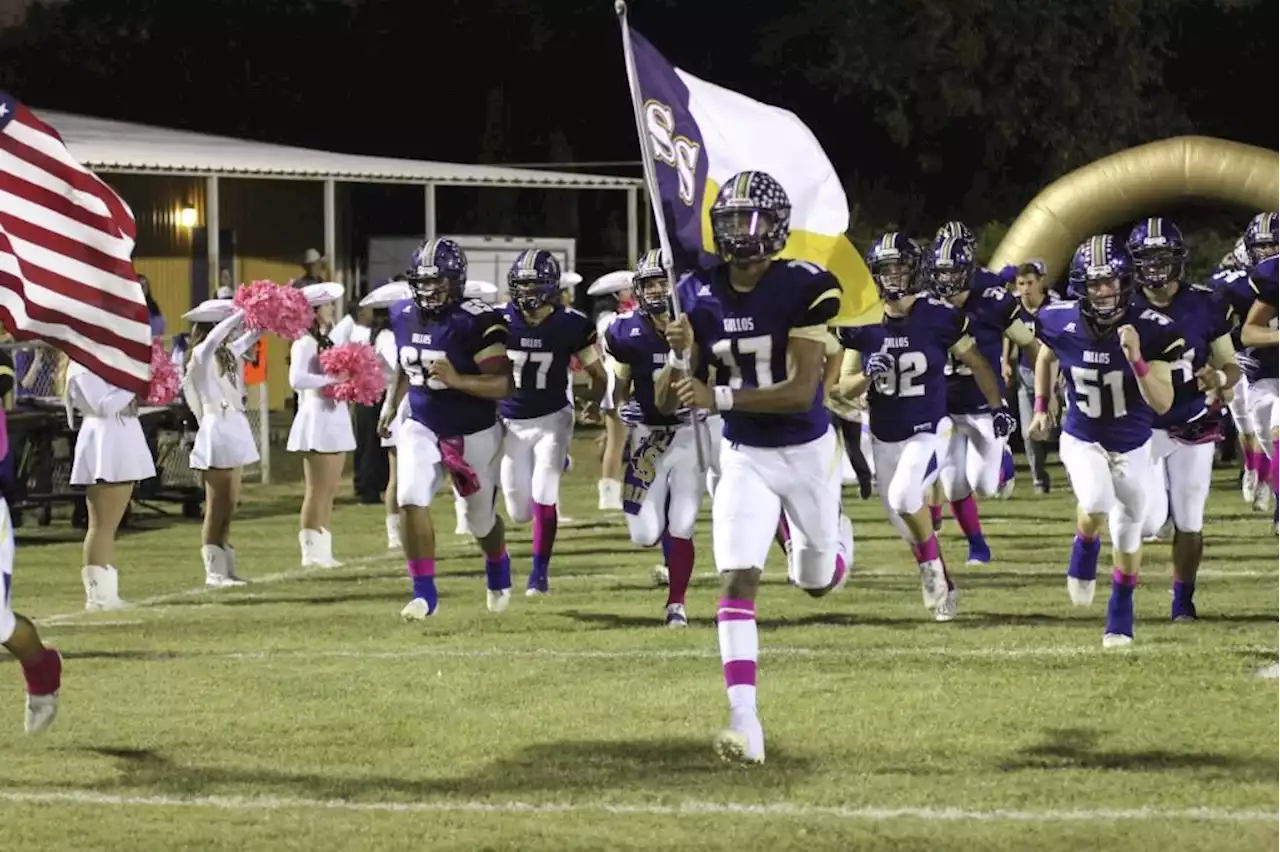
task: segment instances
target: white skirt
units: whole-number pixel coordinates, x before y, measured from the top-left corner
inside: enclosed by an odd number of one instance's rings
[[[347,404],[326,398],[314,391],[303,391],[299,397],[299,406],[291,427],[286,449],[290,452],[344,453],[354,451],[356,444],[353,427]]]
[[[156,471],[152,454],[137,416],[113,416],[107,417],[84,417],[76,437],[70,480],[70,485],[87,486],[100,482],[107,483],[135,482],[155,477]]]
[[[258,462],[260,457],[251,427],[244,412],[229,407],[225,409],[209,409],[204,412],[189,459],[189,465],[192,470],[227,469],[238,468]]]

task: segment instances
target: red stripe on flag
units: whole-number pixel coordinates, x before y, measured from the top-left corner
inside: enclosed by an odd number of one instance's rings
[[[28,148],[39,160],[31,161],[48,172],[60,178],[78,190],[93,195],[104,202],[113,221],[132,240],[136,240],[136,223],[130,211],[114,190],[94,174],[74,168],[41,152]],[[61,149],[66,150],[65,144],[57,131],[42,121],[19,102],[15,120],[52,138]]]
[[[73,360],[85,366],[105,381],[120,388],[132,390],[140,381],[137,376],[117,369],[101,361],[94,355],[74,344],[63,341],[57,341],[57,348]],[[14,319],[8,310],[0,304],[0,321],[6,329],[16,328],[11,334],[14,340],[21,342],[31,340],[48,340],[42,336],[17,329]],[[139,393],[146,393],[147,385],[143,384]]]
[[[86,243],[57,232],[46,229],[30,221],[0,211],[0,229],[12,236],[72,260],[91,266],[105,277],[113,276],[137,283],[136,274],[130,261],[123,261],[105,253]],[[109,298],[118,298],[103,290],[103,295]]]
[[[119,230],[109,218],[92,211],[61,194],[27,181],[15,174],[0,171],[0,191],[4,191],[77,222],[82,225],[99,231],[108,237],[119,238]],[[4,147],[7,136],[0,135],[0,148]]]
[[[49,185],[66,184],[69,190],[61,193],[27,179],[11,174],[0,177],[0,189],[50,213],[34,221],[15,212],[0,213],[0,255],[13,259],[0,274],[0,287],[22,302],[24,318],[0,304],[0,319],[17,340],[41,339],[52,344],[111,384],[141,394],[146,392],[150,370],[150,329],[147,307],[131,262],[104,252],[111,239],[136,239],[136,223],[124,202],[96,176],[66,161],[72,158],[58,134],[19,103],[15,116],[0,134],[0,148],[35,171],[45,172]],[[43,148],[59,147],[56,157],[12,136],[14,132],[44,134]],[[107,289],[119,285],[108,276],[135,282],[136,290],[122,297]],[[108,213],[106,217],[85,206],[86,195],[99,200]],[[30,245],[38,246],[47,255],[23,256]],[[54,213],[73,221],[79,226],[51,218]],[[117,364],[111,367],[104,359],[111,358]]]

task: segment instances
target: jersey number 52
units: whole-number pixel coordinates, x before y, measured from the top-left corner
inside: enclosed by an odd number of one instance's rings
[[[875,376],[874,382],[876,391],[883,396],[896,396],[900,398],[912,398],[924,396],[926,391],[925,385],[916,381],[927,372],[927,359],[924,353],[916,351],[905,351],[897,354],[894,363],[894,369]]]

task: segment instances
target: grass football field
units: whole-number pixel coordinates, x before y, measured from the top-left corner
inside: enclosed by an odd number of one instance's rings
[[[298,484],[248,489],[234,532],[242,575],[259,581],[240,590],[203,591],[196,524],[174,520],[144,521],[118,545],[123,594],[140,605],[120,613],[83,614],[77,534],[66,526],[20,532],[14,600],[66,657],[60,718],[43,738],[21,734],[21,678],[13,667],[0,681],[0,848],[16,850],[660,850],[1207,850],[1277,849],[1277,681],[1257,674],[1277,661],[1277,540],[1265,519],[1244,507],[1229,471],[1220,471],[1209,509],[1197,624],[1168,623],[1168,545],[1149,545],[1133,648],[1103,652],[1101,638],[1109,581],[1102,571],[1093,607],[1071,607],[1063,578],[1074,521],[1069,490],[1034,496],[1023,470],[1015,498],[981,507],[996,562],[979,570],[963,567],[964,541],[948,519],[942,546],[962,591],[958,620],[937,625],[922,607],[916,571],[877,503],[845,493],[857,540],[856,572],[842,593],[817,601],[787,586],[779,554],[769,567],[760,600],[760,698],[769,762],[751,769],[718,763],[710,739],[728,719],[713,617],[718,595],[705,519],[698,528],[698,572],[689,596],[690,630],[661,627],[664,592],[651,586],[648,569],[660,556],[630,546],[621,514],[596,511],[594,448],[582,438],[574,448],[579,467],[566,478],[550,597],[515,600],[501,617],[485,612],[482,561],[472,543],[453,535],[452,503],[439,501],[441,611],[424,625],[399,622],[408,587],[401,558],[386,551],[381,507],[341,506],[332,525],[342,569],[302,572],[297,566]],[[520,592],[527,574],[531,532],[509,533]]]

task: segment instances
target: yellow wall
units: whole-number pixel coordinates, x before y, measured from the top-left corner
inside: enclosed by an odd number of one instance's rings
[[[236,273],[242,283],[266,278],[282,284],[302,274],[300,260],[307,248],[323,248],[323,184],[315,182],[220,178],[219,185],[220,228],[235,230]],[[198,212],[198,227],[207,224],[205,179],[164,176],[102,174],[103,179],[119,193],[132,208],[139,229],[134,261],[136,270],[150,279],[153,295],[166,318],[170,336],[189,328],[180,316],[192,307],[192,230],[181,226],[178,215],[183,207],[194,207]],[[282,408],[290,393],[287,386],[287,342],[271,337],[268,343],[268,379],[271,408]],[[208,291],[212,294],[217,286],[215,271]]]

